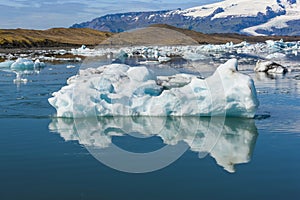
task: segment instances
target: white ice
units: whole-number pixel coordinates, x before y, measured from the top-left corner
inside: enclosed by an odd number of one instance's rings
[[[0,70],[6,71],[8,72],[12,72],[16,74],[16,79],[14,79],[14,83],[18,83],[16,84],[23,83],[27,83],[28,80],[27,79],[23,79],[22,76],[24,74],[38,73],[41,69],[45,67],[45,63],[39,61],[41,60],[37,59],[34,61],[30,59],[26,58],[18,58],[17,60],[13,61],[10,60],[0,63]]]
[[[0,68],[5,69],[9,69],[13,71],[25,71],[36,70],[45,67],[45,64],[38,59],[34,61],[30,59],[24,58],[18,58],[17,60],[13,61],[7,61],[0,63]]]
[[[247,75],[242,74],[238,71],[236,59],[231,59],[224,64],[220,65],[213,75],[204,80],[194,75],[181,74],[171,77],[158,77],[150,70],[142,66],[136,67],[132,67],[122,64],[115,64],[82,70],[80,71],[79,75],[71,77],[68,81],[68,85],[63,87],[57,92],[53,93],[53,97],[48,100],[51,105],[56,108],[58,117],[72,117],[76,118],[80,117],[101,116],[208,116],[229,116],[253,118],[259,103],[256,94],[256,90],[252,79]]]
[[[217,14],[213,17],[213,19],[218,18],[224,18],[232,16],[238,16],[247,17],[256,16],[258,12],[266,14],[267,10],[268,6],[269,7],[274,11],[276,12],[283,11],[283,9],[277,0],[263,0],[265,1],[257,0],[238,0],[240,1],[232,0],[225,0],[220,2],[215,3],[187,9],[181,11],[180,13],[186,16],[195,17],[206,17],[213,14],[218,8],[222,8],[224,11]]]
[[[77,55],[92,57],[93,56],[107,56],[113,60],[118,59],[131,58],[135,56],[133,55],[138,55],[144,58],[146,64],[154,62],[161,63],[169,61],[174,57],[181,57],[189,61],[193,61],[206,60],[213,57],[226,52],[239,54],[242,53],[254,55],[268,59],[268,57],[272,59],[278,59],[284,55],[292,54],[297,55],[300,50],[300,41],[290,42],[268,40],[264,43],[249,44],[248,42],[243,42],[236,44],[229,42],[225,44],[214,45],[210,44],[205,45],[183,46],[138,46],[115,48],[100,48],[94,49],[84,48],[74,49],[68,53],[71,53]]]

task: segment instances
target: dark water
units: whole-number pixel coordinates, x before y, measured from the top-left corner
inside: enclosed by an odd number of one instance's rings
[[[76,68],[66,69],[67,64],[49,65],[38,74],[27,76],[28,84],[13,84],[14,74],[0,71],[0,124],[2,128],[0,136],[0,199],[196,199],[300,199],[300,102],[299,81],[295,78],[300,72],[294,72],[275,78],[255,75],[249,68],[244,67],[242,72],[250,74],[254,78],[261,104],[255,120],[211,118],[116,118],[68,120],[54,118],[55,110],[46,102],[53,92],[65,85],[66,79],[77,72],[79,64],[75,64]],[[125,171],[129,169],[150,171],[146,173],[128,173],[116,170],[116,168]],[[121,149],[141,155],[141,157],[124,155]],[[151,171],[164,165],[168,165],[160,170]],[[147,152],[159,152],[149,156]],[[166,149],[165,153],[159,153],[161,149]],[[175,161],[168,164],[173,158]]]

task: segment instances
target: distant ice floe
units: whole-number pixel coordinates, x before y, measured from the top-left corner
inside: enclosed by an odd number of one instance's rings
[[[229,116],[253,118],[259,103],[256,94],[256,90],[253,81],[249,76],[238,72],[237,59],[231,59],[224,64],[220,65],[213,75],[205,79],[199,77],[195,75],[185,74],[178,74],[174,76],[158,76],[151,70],[143,66],[133,67],[123,64],[114,64],[81,70],[79,74],[68,79],[68,85],[63,87],[57,92],[53,93],[53,97],[48,100],[51,105],[56,108],[58,117],[69,117],[77,118],[95,116],[225,116]]]
[[[152,58],[166,57],[179,56],[191,61],[206,59],[210,53],[225,53],[223,52],[247,53],[266,57],[273,53],[272,58],[281,57],[287,54],[293,54],[297,55],[300,50],[300,41],[290,42],[268,40],[264,43],[251,44],[244,41],[238,44],[234,44],[231,42],[224,44],[214,45],[210,44],[204,45],[182,46],[143,46],[121,47],[116,48],[107,46],[103,47],[99,46],[99,47],[95,49],[91,49],[84,46],[80,48],[76,49],[72,49],[69,53],[76,55],[87,56],[100,56],[107,55],[112,52],[115,55],[120,55],[121,52],[125,53],[128,57],[132,57],[134,55],[139,55],[145,58]]]
[[[18,58],[17,60],[13,61],[7,61],[0,63],[0,70],[6,71],[13,72],[16,74],[16,79],[14,79],[14,82],[22,82],[26,83],[28,79],[24,79],[23,80],[22,75],[26,74],[39,73],[40,70],[45,67],[45,63],[39,61],[41,60],[37,59],[34,61],[30,59],[26,58]]]
[[[70,50],[58,49],[60,50],[31,50],[26,53],[6,54],[0,56],[4,59],[11,60],[21,57],[25,57],[33,59],[38,59],[42,61],[53,62],[57,61],[68,62],[79,62],[83,61],[83,57],[100,57],[104,56],[113,61],[118,59],[131,58],[138,56],[142,57],[144,59],[141,63],[151,64],[155,61],[158,63],[165,63],[170,61],[174,57],[180,57],[192,62],[195,61],[201,61],[211,59],[217,59],[220,54],[230,53],[232,55],[236,54],[249,55],[260,57],[262,59],[276,60],[285,59],[286,55],[293,55],[297,56],[300,51],[300,41],[290,42],[268,40],[262,43],[251,44],[245,41],[237,44],[230,42],[223,44],[214,45],[212,44],[201,45],[171,46],[108,46],[110,45],[99,46],[95,48],[89,48],[83,45],[79,48],[74,48]]]
[[[138,163],[142,161],[135,157],[126,158],[126,154],[121,154],[113,143],[113,138],[120,138],[133,133],[142,135],[138,137],[141,138],[146,142],[148,137],[160,137],[164,144],[172,147],[172,155],[180,150],[179,144],[183,142],[188,145],[187,148],[194,152],[198,153],[200,159],[208,155],[214,158],[217,164],[223,167],[227,172],[234,173],[236,164],[248,163],[251,159],[255,145],[257,136],[257,130],[254,120],[248,119],[227,118],[223,121],[218,118],[178,117],[113,117],[93,119],[89,118],[78,119],[54,118],[48,127],[51,131],[59,133],[62,138],[66,141],[78,141],[78,143],[85,146],[94,157],[105,164],[109,165],[112,163],[105,163],[105,159],[100,156],[104,155],[120,164],[119,160],[130,159],[130,162],[125,162],[130,168],[130,163],[136,165],[131,168],[140,171],[146,169],[137,169],[136,166],[142,166]],[[145,158],[143,162],[148,162],[146,168],[160,162],[154,159],[145,161]],[[160,155],[160,150],[156,150],[155,158],[158,159],[166,154]],[[147,153],[143,153],[143,158],[147,157]],[[118,158],[117,155],[122,155],[122,158]],[[148,171],[154,170],[149,168]],[[170,154],[166,156],[172,157]],[[121,167],[117,169],[125,169]]]

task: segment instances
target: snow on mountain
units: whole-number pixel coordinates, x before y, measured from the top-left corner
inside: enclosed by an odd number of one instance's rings
[[[88,22],[73,25],[72,28],[90,28],[103,31],[120,32],[146,27],[152,24],[167,24],[181,28],[193,30],[205,33],[240,33],[252,35],[292,35],[290,36],[300,35],[300,0],[225,0],[220,2],[191,8],[183,10],[179,9],[175,10],[171,10],[144,12],[137,12],[113,14],[100,17]]]
[[[245,33],[251,35],[260,36],[269,35],[266,33],[270,32],[268,33],[274,32],[275,29],[280,30],[287,28],[289,28],[289,23],[291,23],[294,21],[299,21],[300,19],[300,2],[296,2],[293,4],[285,5],[286,13],[287,14],[275,17],[267,22],[259,25],[250,27],[243,30],[240,32]],[[264,34],[262,33],[258,33],[260,32],[264,32]]]
[[[266,15],[268,10],[271,10],[275,12],[280,12],[284,11],[284,7],[283,1],[273,0],[236,0],[226,0],[221,2],[216,3],[192,8],[188,9],[182,11],[182,14],[186,16],[199,17],[206,17],[214,15],[213,19],[216,18],[225,18],[230,16],[241,17],[257,16],[259,12]]]

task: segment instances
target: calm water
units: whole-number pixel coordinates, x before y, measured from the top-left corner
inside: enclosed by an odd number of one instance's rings
[[[0,124],[2,128],[0,136],[0,199],[195,199],[299,199],[300,193],[300,81],[295,78],[300,71],[291,72],[285,76],[273,77],[259,76],[253,73],[248,62],[241,66],[242,72],[250,74],[255,81],[261,105],[256,120],[197,118],[116,118],[69,120],[54,118],[55,110],[46,102],[53,92],[59,90],[70,76],[77,73],[80,64],[73,64],[76,68],[66,68],[70,63],[54,65],[50,64],[38,74],[27,76],[28,84],[13,84],[14,74],[0,71]],[[167,153],[159,155],[153,159],[142,161],[118,156],[120,149],[144,155],[159,149],[166,149]],[[163,165],[166,160],[174,158],[175,162],[159,170],[147,173],[125,173],[107,166],[111,165],[124,170],[134,167],[141,167],[149,171],[158,164]],[[121,164],[124,158],[127,165]]]

